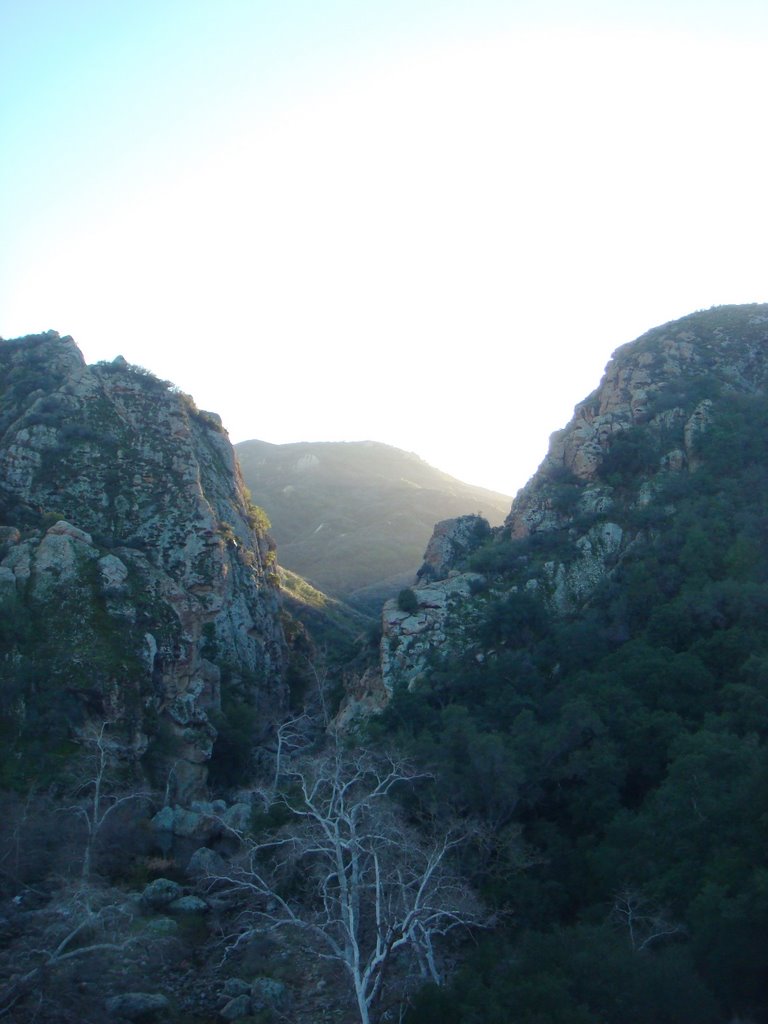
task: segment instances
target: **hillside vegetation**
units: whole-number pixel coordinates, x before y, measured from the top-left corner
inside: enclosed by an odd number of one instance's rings
[[[318,1024],[768,1024],[768,305],[705,310],[656,329],[616,351],[597,389],[583,400],[500,525],[490,526],[473,506],[434,528],[419,575],[384,604],[380,627],[279,564],[258,479],[249,497],[219,421],[167,384],[120,360],[87,368],[71,340],[47,334],[0,345],[0,785],[0,1017],[26,1024],[100,1024],[104,1019],[180,1024]],[[360,513],[364,493],[394,513],[402,487],[429,491],[430,467],[383,446],[352,446],[343,473],[314,445],[287,460],[280,494],[305,530],[322,508],[331,537],[344,541],[347,502]],[[302,520],[300,477],[315,473],[323,483]],[[391,466],[361,488],[365,454]]]
[[[310,581],[320,590],[377,613],[382,600],[412,581],[436,521],[480,510],[495,526],[508,514],[512,497],[465,484],[436,469],[413,454],[376,442],[271,444],[254,440],[235,445],[245,481],[269,515],[272,534],[278,544],[281,564]]]
[[[764,307],[714,309],[660,329],[619,351],[600,390],[584,403],[513,510],[506,528],[468,558],[483,582],[453,616],[465,628],[448,653],[433,648],[417,679],[395,683],[394,696],[375,728],[435,771],[438,801],[459,816],[480,816],[493,838],[468,865],[481,892],[499,914],[500,927],[447,989],[423,991],[410,1021],[605,1024],[768,1020],[768,956],[763,938],[768,932],[768,487],[768,399],[765,388],[768,339]],[[623,424],[584,457],[592,436],[582,425],[583,409]],[[627,384],[639,367],[667,366],[644,379],[642,391]],[[609,533],[616,544],[598,551],[594,538]],[[564,456],[582,475],[555,471]],[[402,642],[394,627],[384,643]]]

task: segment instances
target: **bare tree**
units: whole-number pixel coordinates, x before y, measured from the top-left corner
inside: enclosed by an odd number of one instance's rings
[[[467,832],[451,828],[428,842],[407,825],[392,798],[395,790],[424,777],[400,761],[363,754],[349,755],[337,747],[284,773],[290,785],[275,801],[289,817],[287,824],[264,840],[254,841],[242,836],[245,854],[240,865],[207,880],[209,887],[241,903],[236,932],[227,938],[230,952],[259,932],[291,929],[301,945],[343,968],[352,987],[361,1024],[369,1024],[374,1006],[381,999],[388,973],[397,969],[403,1000],[411,977],[442,983],[437,944],[451,932],[483,924],[481,907],[449,864],[451,852],[467,839]]]
[[[325,669],[320,672],[314,659],[304,658],[305,669],[313,684],[309,693],[305,695],[305,702],[302,710],[289,716],[276,726],[275,733],[274,755],[275,761],[270,785],[260,791],[267,805],[273,801],[277,795],[285,767],[302,751],[306,751],[331,724],[326,699],[327,678]]]
[[[670,921],[664,912],[651,901],[635,890],[623,889],[615,894],[611,916],[616,923],[626,928],[631,947],[635,951],[640,952],[661,941],[676,935],[680,936],[685,934],[684,925]]]
[[[126,839],[125,824],[120,812],[128,811],[130,802],[149,798],[146,792],[128,790],[118,782],[116,767],[121,747],[109,738],[109,722],[90,725],[80,739],[86,751],[71,768],[72,803],[56,809],[81,825],[75,838],[67,828],[57,828],[58,854],[47,867],[56,866],[56,875],[40,879],[37,889],[26,885],[13,901],[22,909],[30,893],[40,898],[32,902],[33,909],[18,913],[23,926],[11,945],[0,953],[0,1017],[18,1017],[29,1009],[28,1000],[36,994],[43,1001],[43,991],[49,989],[58,970],[73,961],[97,965],[125,952],[139,941],[133,925],[133,909],[121,891],[92,881],[93,865],[97,849],[104,853],[104,840],[113,829],[119,839],[121,860],[132,843]],[[35,834],[35,815],[41,815],[49,806],[35,807],[31,796],[0,862],[11,861],[20,886],[19,846]],[[66,849],[69,840],[74,842],[74,864],[67,864]],[[67,879],[67,868],[75,866],[75,878]],[[28,857],[37,852],[33,843]],[[50,831],[50,819],[46,818],[46,831]]]
[[[106,791],[110,784],[110,768],[114,762],[114,752],[110,745],[106,730],[109,722],[102,722],[99,726],[93,725],[83,740],[90,755],[90,765],[87,778],[77,786],[77,795],[84,797],[81,801],[63,809],[77,815],[83,822],[85,829],[85,838],[81,871],[82,882],[87,884],[90,879],[94,849],[99,836],[111,815],[130,801],[149,799],[149,794],[141,791],[125,793],[119,796]]]
[[[311,722],[310,716],[305,712],[284,720],[276,729],[275,764],[270,793],[272,799],[277,794],[286,759],[307,745],[307,724]]]

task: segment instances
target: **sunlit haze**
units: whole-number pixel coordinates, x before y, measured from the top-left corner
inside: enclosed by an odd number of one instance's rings
[[[75,338],[89,362],[122,356],[191,392],[200,407],[220,412],[233,441],[378,440],[413,452],[460,479],[514,494],[546,452],[548,434],[567,423],[574,405],[596,386],[613,349],[657,324],[718,303],[768,301],[765,98],[768,94],[768,7],[763,3],[534,3],[347,0],[150,0],[0,0],[3,156],[0,165],[0,334],[11,337],[52,328]]]

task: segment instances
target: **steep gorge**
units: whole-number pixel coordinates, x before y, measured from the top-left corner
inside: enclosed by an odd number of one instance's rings
[[[301,641],[261,510],[251,503],[220,421],[167,384],[121,359],[87,368],[72,340],[49,334],[0,344],[0,718],[3,730],[2,782],[16,822],[0,850],[6,864],[19,835],[35,857],[43,846],[35,817],[65,810],[66,771],[107,721],[114,779],[105,802],[148,780],[155,788],[130,821],[139,849],[110,859],[106,834],[86,904],[97,934],[110,937],[90,902],[108,879],[107,909],[120,916],[121,947],[106,954],[97,981],[59,965],[48,974],[39,1006],[18,982],[18,962],[37,972],[40,948],[61,948],[56,922],[82,912],[81,889],[61,881],[58,851],[46,854],[56,876],[25,866],[24,881],[3,874],[0,937],[0,1011],[13,1005],[23,1021],[101,1020],[104,1007],[127,1006],[136,994],[162,1018],[201,1024],[264,1012],[306,1024],[324,1015],[351,1022],[349,991],[303,944],[239,928],[247,886],[229,899],[205,872],[238,870],[257,849],[301,914],[318,909],[309,892],[316,846],[300,871],[273,846],[293,850],[304,826],[285,824],[287,806],[300,820],[308,805],[295,797],[322,747],[332,756],[357,737],[372,759],[402,757],[419,780],[391,820],[420,843],[463,832],[454,862],[464,888],[491,912],[472,944],[447,944],[445,969],[466,962],[445,985],[416,990],[418,973],[407,957],[393,966],[389,989],[403,1019],[418,1024],[508,1023],[512,1006],[516,1024],[723,1024],[737,1020],[768,1023],[765,986],[768,663],[768,306],[718,307],[658,328],[616,351],[597,390],[580,404],[499,528],[472,514],[437,523],[417,579],[384,607],[381,646],[371,636],[346,667],[347,692],[335,724],[350,731],[334,746],[330,685],[314,667],[319,702],[302,704],[304,681],[294,678],[286,637]],[[216,763],[232,735],[262,762],[236,763],[223,785]],[[81,821],[94,791],[92,777],[71,796]],[[84,833],[71,826],[68,849],[81,853]],[[400,862],[394,877],[412,879],[412,863]],[[226,925],[233,956],[219,956]],[[268,916],[279,902],[273,892],[261,908]]]

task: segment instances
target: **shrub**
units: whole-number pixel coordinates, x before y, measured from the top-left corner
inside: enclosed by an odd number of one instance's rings
[[[398,607],[400,611],[411,614],[415,613],[418,609],[418,600],[414,591],[412,588],[404,588],[399,592],[397,600]]]
[[[248,501],[247,506],[247,520],[251,529],[259,533],[266,533],[271,527],[271,523],[264,509]]]

